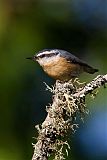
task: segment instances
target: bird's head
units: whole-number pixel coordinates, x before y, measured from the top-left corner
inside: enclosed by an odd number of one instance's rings
[[[30,60],[36,61],[42,66],[46,65],[46,64],[51,62],[55,60],[60,53],[61,52],[57,49],[46,49],[41,51],[40,51],[37,53],[32,57],[28,57],[27,59],[32,59]]]

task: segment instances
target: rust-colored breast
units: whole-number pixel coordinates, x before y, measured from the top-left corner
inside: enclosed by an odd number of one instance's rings
[[[68,80],[72,78],[73,77],[77,77],[80,73],[82,70],[81,66],[79,64],[75,64],[71,62],[68,62],[65,58],[57,56],[58,57],[56,57],[51,61],[50,61],[43,66],[44,70],[47,74],[55,79],[64,80]]]

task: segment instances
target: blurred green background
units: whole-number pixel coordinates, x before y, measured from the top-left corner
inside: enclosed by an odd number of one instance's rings
[[[107,73],[107,1],[97,0],[30,0],[0,0],[0,160],[27,160],[31,159],[33,152],[32,143],[35,143],[35,139],[31,138],[36,136],[37,132],[34,126],[39,123],[42,123],[46,116],[45,106],[51,101],[51,94],[45,90],[45,85],[42,83],[45,82],[49,85],[53,84],[55,81],[48,77],[42,70],[39,65],[33,62],[27,60],[25,58],[33,55],[40,50],[47,48],[57,48],[66,50],[72,53],[87,61],[91,65],[100,70],[98,74],[103,74]],[[87,98],[88,107],[90,111],[89,115],[85,118],[85,123],[80,122],[80,127],[74,135],[70,138],[71,148],[69,155],[66,159],[79,160],[77,159],[86,160],[106,160],[107,158],[107,89],[101,89],[94,102],[91,98]],[[89,81],[97,75],[89,75],[85,74],[80,77],[81,81]]]

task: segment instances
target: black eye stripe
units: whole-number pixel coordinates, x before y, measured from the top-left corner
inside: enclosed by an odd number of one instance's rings
[[[51,57],[56,55],[60,52],[53,52],[55,53],[45,54],[46,53],[39,55],[37,56],[41,58],[46,57]]]
[[[43,54],[38,57],[42,58],[45,57],[45,54]]]

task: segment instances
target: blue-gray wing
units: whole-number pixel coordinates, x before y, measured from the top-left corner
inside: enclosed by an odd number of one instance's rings
[[[95,69],[89,65],[85,62],[79,59],[79,58],[68,52],[63,50],[60,50],[60,56],[61,56],[67,59],[69,63],[70,62],[76,64],[78,64],[84,68],[84,71],[89,73],[92,74],[99,71],[97,70],[99,69]]]

